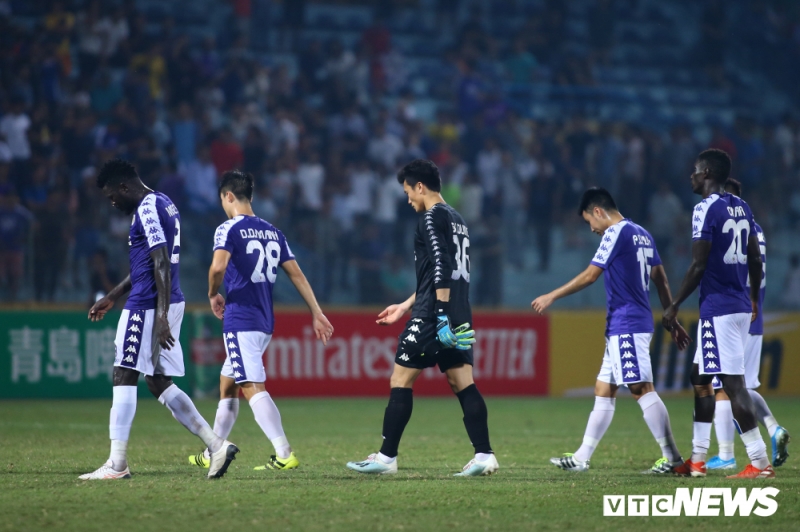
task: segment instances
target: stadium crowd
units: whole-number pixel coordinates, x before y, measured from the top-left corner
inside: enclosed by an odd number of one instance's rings
[[[169,15],[153,22],[134,2],[94,2],[0,2],[0,277],[4,300],[15,300],[28,270],[36,301],[64,300],[104,292],[124,275],[129,220],[113,210],[95,185],[96,168],[114,156],[133,161],[146,184],[167,194],[177,204],[184,219],[181,252],[184,271],[199,273],[209,264],[213,229],[225,219],[217,198],[217,180],[226,169],[240,168],[256,176],[255,212],[283,230],[322,301],[336,300],[336,293],[356,292],[357,302],[376,304],[406,296],[414,287],[407,228],[417,220],[394,176],[399,165],[416,158],[431,158],[442,170],[445,199],[457,207],[471,228],[471,259],[478,273],[475,300],[482,305],[502,305],[503,268],[535,272],[550,270],[555,227],[565,227],[566,245],[579,246],[576,202],[585,187],[600,184],[618,196],[622,213],[650,228],[664,257],[687,255],[692,196],[688,183],[693,157],[708,145],[730,152],[748,200],[768,235],[773,227],[796,227],[800,219],[800,120],[788,113],[769,119],[747,115],[697,128],[681,122],[658,128],[623,120],[602,120],[581,111],[549,121],[535,118],[507,98],[502,83],[529,83],[546,74],[556,86],[596,86],[596,68],[608,62],[614,46],[614,9],[637,2],[598,1],[593,5],[589,34],[591,54],[573,55],[563,32],[564,2],[542,2],[520,31],[500,38],[486,29],[482,11],[460,9],[461,1],[438,0],[437,23],[454,35],[432,93],[441,104],[427,114],[386,21],[393,2],[386,2],[351,49],[338,40],[300,39],[305,1],[285,2],[282,19],[269,22],[277,36],[258,46],[256,1],[235,0],[228,32],[214,37],[189,35]],[[711,2],[701,24],[704,56],[685,60],[703,65],[709,87],[725,87],[732,83],[718,66],[726,53],[714,29],[717,3]],[[751,37],[777,49],[800,50],[800,25],[795,12],[774,10],[762,15],[765,26]],[[21,23],[14,10],[21,9],[30,23]],[[186,297],[202,300],[203,291]]]

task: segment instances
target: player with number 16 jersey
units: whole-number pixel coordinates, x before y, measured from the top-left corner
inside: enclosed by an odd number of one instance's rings
[[[472,373],[474,333],[469,327],[472,318],[469,300],[470,265],[469,260],[469,231],[461,215],[444,201],[441,195],[441,180],[437,166],[429,160],[414,160],[399,170],[397,178],[415,211],[420,214],[414,238],[415,265],[417,281],[417,291],[403,303],[391,305],[379,314],[378,324],[389,325],[398,321],[411,309],[411,317],[399,338],[390,385],[390,397],[383,423],[383,443],[379,452],[371,454],[363,461],[346,463],[348,468],[363,474],[392,474],[398,471],[397,459],[399,443],[413,408],[413,384],[424,369],[438,365],[441,372],[445,374],[462,407],[465,427],[475,450],[475,455],[457,476],[484,476],[496,472],[499,466],[490,445],[486,405],[474,382]]]

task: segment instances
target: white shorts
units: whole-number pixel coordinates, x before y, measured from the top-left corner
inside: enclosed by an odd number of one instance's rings
[[[653,382],[652,370],[650,356],[650,344],[653,333],[636,333],[611,336],[606,338],[606,347],[601,368],[596,380],[614,385],[621,386],[642,382]]]
[[[248,382],[255,382],[262,383],[266,381],[266,374],[263,362],[263,355],[271,339],[272,335],[257,331],[244,331],[242,332],[229,332],[223,334],[226,352],[226,359],[221,371],[221,375],[235,380],[237,384]]]
[[[760,370],[763,339],[763,335],[754,335],[748,334],[745,346],[744,356],[745,374],[745,383],[747,389],[757,389],[760,385],[759,376]],[[722,384],[718,377],[714,377],[712,382],[715,389],[722,389]]]
[[[747,313],[738,313],[699,320],[697,334],[697,347],[694,359],[694,363],[699,365],[700,374],[716,375],[720,374],[729,375],[745,375],[745,345],[750,326],[751,314]]]
[[[185,375],[183,354],[179,339],[182,322],[184,314],[185,302],[170,304],[168,312],[168,319],[175,344],[171,349],[161,349],[157,365],[153,367],[151,346],[153,337],[154,309],[136,310],[123,309],[117,328],[115,343],[116,353],[114,366],[134,369],[140,373],[149,376],[156,374],[173,377],[180,377]]]

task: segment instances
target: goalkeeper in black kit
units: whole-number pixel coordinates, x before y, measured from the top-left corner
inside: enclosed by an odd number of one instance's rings
[[[399,339],[393,372],[390,380],[391,392],[383,423],[383,443],[379,452],[369,455],[364,461],[347,463],[348,468],[364,474],[395,474],[398,469],[397,462],[398,446],[404,430],[411,416],[413,405],[413,385],[423,369],[438,365],[462,405],[464,423],[476,454],[457,476],[480,476],[495,473],[499,467],[489,441],[487,407],[473,380],[473,357],[474,331],[469,329],[472,318],[469,296],[470,267],[469,256],[469,231],[461,215],[444,201],[440,193],[441,181],[437,166],[429,160],[414,160],[401,169],[397,177],[408,197],[409,204],[420,214],[414,241],[417,289],[405,302],[389,306],[379,315],[378,324],[391,325],[411,309],[411,317]]]

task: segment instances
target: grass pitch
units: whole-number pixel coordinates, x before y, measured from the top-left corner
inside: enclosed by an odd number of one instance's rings
[[[207,481],[204,470],[188,464],[187,456],[201,449],[199,441],[180,426],[156,400],[140,400],[128,450],[132,480],[82,482],[77,475],[97,469],[108,457],[108,414],[111,401],[8,401],[0,403],[0,530],[192,531],[245,529],[318,531],[349,530],[681,530],[691,528],[739,531],[743,528],[800,531],[800,440],[795,445],[795,453],[771,481],[727,481],[720,472],[703,479],[640,476],[660,454],[642,419],[638,405],[628,397],[619,398],[613,423],[592,460],[592,470],[583,474],[567,473],[550,466],[548,458],[578,448],[593,399],[488,399],[490,432],[501,468],[496,476],[485,478],[452,478],[472,456],[456,399],[418,399],[400,447],[400,472],[394,477],[365,477],[345,469],[346,461],[361,459],[378,449],[385,399],[311,400],[278,400],[286,430],[302,464],[299,470],[255,472],[253,467],[264,463],[273,450],[254,421],[245,400],[231,438],[243,450],[223,480]],[[780,489],[778,511],[773,517],[643,517],[615,518],[602,516],[603,494],[674,494],[675,487],[772,486]],[[677,440],[684,457],[690,453],[692,399],[666,397]],[[800,401],[772,398],[768,400],[778,420],[800,437]],[[209,401],[197,404],[206,419],[213,420],[216,404]],[[741,441],[735,443],[740,469],[747,461]]]

